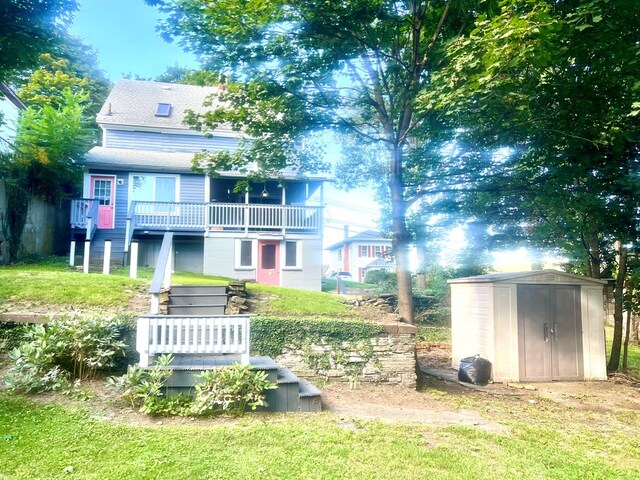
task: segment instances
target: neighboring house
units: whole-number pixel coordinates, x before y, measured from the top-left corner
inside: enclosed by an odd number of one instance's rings
[[[293,172],[282,172],[281,179],[271,179],[254,187],[251,191],[240,193],[234,191],[237,182],[247,176],[240,173],[224,172],[216,178],[192,172],[193,154],[204,150],[217,151],[236,148],[240,134],[222,126],[209,137],[182,124],[186,110],[203,111],[203,101],[217,88],[141,81],[121,80],[113,88],[96,119],[103,131],[102,146],[93,148],[86,156],[83,199],[73,200],[71,226],[73,240],[91,240],[91,259],[101,258],[105,239],[112,240],[112,259],[127,264],[132,240],[139,244],[139,265],[154,265],[164,232],[174,232],[174,269],[255,281],[260,283],[316,290],[321,288],[322,262],[322,201],[324,176],[301,178]]]
[[[18,118],[21,111],[26,109],[25,105],[11,88],[4,83],[0,82],[0,152],[5,152],[13,150],[16,134]]]
[[[372,270],[380,270],[395,271],[395,264],[390,260],[391,240],[383,237],[379,233],[372,230],[367,230],[350,237],[347,226],[345,226],[344,239],[326,248],[330,256],[328,273],[341,271],[351,273],[354,280],[363,281],[367,271]]]

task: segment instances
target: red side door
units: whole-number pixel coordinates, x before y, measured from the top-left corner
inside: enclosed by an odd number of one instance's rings
[[[257,279],[260,284],[272,285],[276,286],[280,285],[280,242],[274,241],[258,241],[258,266]]]
[[[107,176],[91,176],[91,197],[99,202],[98,211],[98,217],[97,228],[104,229],[110,229],[114,228],[115,178]]]

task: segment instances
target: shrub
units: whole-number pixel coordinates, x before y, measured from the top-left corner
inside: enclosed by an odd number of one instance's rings
[[[276,384],[268,380],[266,372],[253,370],[249,366],[236,363],[228,367],[209,370],[202,373],[199,378],[201,382],[195,385],[196,395],[192,410],[195,414],[203,414],[212,413],[220,410],[242,415],[249,406],[253,411],[258,407],[267,405],[264,390],[277,388]]]
[[[0,322],[0,351],[10,351],[20,346],[20,345],[24,340],[24,336],[28,326],[23,324],[10,322]]]
[[[173,359],[173,355],[160,355],[152,368],[144,369],[137,365],[129,365],[126,374],[120,377],[111,377],[107,379],[107,385],[115,390],[121,391],[122,397],[130,403],[133,408],[139,408],[140,412],[151,414],[162,414],[167,408],[167,402],[163,392],[165,383],[172,373],[167,367]],[[181,413],[177,411],[173,413]]]
[[[121,341],[122,329],[122,320],[114,318],[95,318],[89,319],[66,319],[54,320],[48,324],[32,325],[25,330],[22,343],[9,354],[13,364],[7,375],[6,381],[11,389],[28,392],[61,389],[68,387],[70,378],[81,380],[93,377],[98,369],[107,369],[114,366],[116,356],[124,352],[125,344]]]

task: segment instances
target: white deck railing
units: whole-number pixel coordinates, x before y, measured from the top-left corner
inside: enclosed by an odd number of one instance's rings
[[[170,315],[146,315],[138,318],[137,325],[137,350],[140,355],[140,366],[145,367],[149,366],[149,357],[158,354],[240,354],[242,364],[249,364],[250,334],[250,321],[251,315],[223,315],[219,316],[189,315],[182,316]]]

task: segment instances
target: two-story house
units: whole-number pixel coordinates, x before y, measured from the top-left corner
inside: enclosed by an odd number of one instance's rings
[[[349,237],[348,227],[345,225],[344,239],[326,248],[329,253],[329,265],[328,272],[349,272],[354,280],[363,281],[368,270],[378,270],[395,271],[395,265],[391,260],[389,255],[392,244],[391,240],[381,236],[379,232],[368,230]]]
[[[90,242],[90,258],[101,258],[104,240],[111,239],[112,257],[125,264],[129,261],[132,242],[138,242],[138,265],[154,265],[164,232],[173,232],[173,269],[256,281],[260,283],[316,290],[321,288],[322,260],[322,209],[324,176],[301,177],[284,171],[279,179],[274,178],[253,186],[249,191],[236,192],[236,183],[247,175],[237,172],[222,172],[215,177],[193,172],[192,165],[194,154],[205,150],[211,152],[236,148],[240,134],[222,126],[209,136],[183,125],[185,110],[204,111],[203,103],[217,88],[142,81],[120,80],[113,88],[97,116],[97,121],[103,131],[102,146],[94,147],[86,156],[83,199],[73,200],[71,222],[72,240]]]

